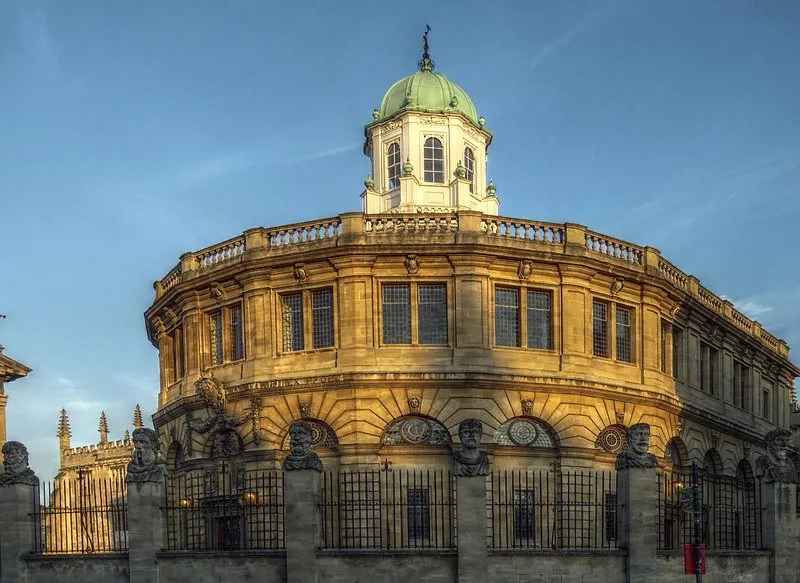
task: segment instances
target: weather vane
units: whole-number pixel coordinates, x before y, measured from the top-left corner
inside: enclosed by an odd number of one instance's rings
[[[422,59],[418,62],[418,66],[420,70],[425,71],[431,71],[434,69],[435,65],[434,61],[430,58],[429,50],[428,37],[429,32],[432,30],[430,26],[426,24],[426,30],[423,36],[423,52]]]

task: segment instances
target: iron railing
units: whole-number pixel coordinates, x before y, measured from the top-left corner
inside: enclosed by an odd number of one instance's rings
[[[616,472],[610,471],[513,470],[515,471],[493,471],[488,481],[487,503],[489,548],[497,549],[612,549],[617,547],[617,487]]]
[[[699,537],[708,550],[723,550],[762,549],[762,519],[760,511],[761,494],[760,483],[755,480],[739,479],[729,476],[697,472],[695,480],[697,487],[693,488],[691,474],[666,473],[658,475],[659,550],[682,549],[684,544],[694,543],[694,530],[692,497],[696,491],[699,500],[697,506],[699,513]]]
[[[167,478],[166,498],[167,520],[167,550],[227,550],[250,549],[284,549],[284,527],[283,477],[280,471],[250,470],[233,473],[224,465],[220,468],[192,472]]]
[[[37,487],[32,514],[34,519],[34,554],[94,554],[128,551],[127,487],[122,475],[109,478],[93,478],[90,472],[79,472],[77,478],[58,478],[52,482],[44,482]]]
[[[325,472],[323,479],[322,513],[324,548],[343,549],[452,549],[456,545],[453,523],[455,519],[454,483],[449,471],[435,470],[393,470],[387,466],[384,470]]]

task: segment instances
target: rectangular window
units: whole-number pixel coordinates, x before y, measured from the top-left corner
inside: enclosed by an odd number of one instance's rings
[[[668,355],[667,350],[669,346],[669,340],[670,324],[662,319],[661,323],[660,340],[660,371],[665,374],[668,372]]]
[[[527,293],[527,344],[528,348],[553,349],[551,322],[551,296],[550,292],[529,290]]]
[[[383,285],[383,338],[385,344],[411,344],[411,318],[410,285]]]
[[[516,347],[520,346],[519,298],[519,291],[516,289],[502,288],[496,288],[495,293],[495,331],[496,339],[495,341],[498,346],[511,346]]]
[[[514,536],[516,541],[529,541],[535,538],[535,491],[531,489],[525,489],[521,490],[515,490],[513,494],[514,528]]]
[[[430,516],[429,489],[421,489],[409,488],[407,492],[407,512],[408,534],[409,541],[422,541],[430,539]]]
[[[312,316],[313,338],[313,348],[319,348],[330,347],[334,345],[333,296],[333,292],[331,288],[312,292]]]
[[[211,364],[214,365],[222,364],[224,360],[223,333],[222,313],[221,310],[209,314],[209,333],[211,353]]]
[[[171,336],[172,343],[173,371],[172,383],[176,381],[184,376],[184,352],[182,328],[178,327],[173,332]]]
[[[770,391],[766,389],[762,389],[762,417],[766,420],[771,421],[770,398]]]
[[[230,318],[231,353],[232,361],[240,360],[244,358],[244,332],[242,312],[242,305],[236,305],[231,307],[229,312]]]
[[[299,351],[304,349],[304,327],[302,293],[294,293],[281,296],[281,304],[283,332],[283,351]]]
[[[616,360],[626,362],[633,362],[631,324],[631,309],[618,306],[616,308]]]
[[[718,351],[711,346],[703,342],[699,342],[699,349],[698,378],[700,389],[708,392],[712,395],[716,394],[718,359]]]
[[[419,284],[418,289],[418,331],[420,344],[447,344],[448,339],[447,322],[447,309],[446,286],[442,284]]]
[[[683,378],[681,364],[682,366],[683,349],[684,337],[682,329],[673,325],[671,330],[672,334],[672,374],[675,379],[679,379]]]
[[[608,304],[595,300],[593,303],[593,355],[601,357],[610,357],[610,349],[608,339]]]
[[[742,363],[734,360],[733,363],[732,388],[732,400],[734,405],[748,411],[750,410],[750,369]]]
[[[606,541],[608,542],[617,540],[617,494],[612,492],[605,492],[605,505],[604,509]]]

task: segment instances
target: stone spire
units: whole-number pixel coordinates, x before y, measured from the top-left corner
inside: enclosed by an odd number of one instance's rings
[[[105,413],[104,411],[101,411],[100,419],[99,424],[98,430],[100,434],[100,443],[108,443],[108,425]]]
[[[66,410],[62,408],[59,421],[57,435],[59,442],[60,450],[70,449],[71,445],[70,443],[71,431],[68,415]]]
[[[133,420],[133,424],[134,428],[143,428],[143,421],[141,409],[138,403],[135,408]]]

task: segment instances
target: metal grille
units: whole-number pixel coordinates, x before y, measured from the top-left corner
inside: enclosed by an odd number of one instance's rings
[[[595,300],[593,303],[593,355],[601,357],[609,357],[608,328],[608,308],[607,304]]]
[[[515,470],[491,472],[487,497],[489,544],[494,549],[522,548],[533,549],[580,548],[617,548],[616,473],[609,471],[593,471]]]
[[[387,162],[388,160],[388,179],[389,189],[394,189],[400,187],[400,181],[401,157],[399,144],[393,143],[389,146]]]
[[[122,471],[111,478],[93,478],[90,471],[79,471],[78,477],[43,483],[38,487],[34,502],[33,514],[35,526],[34,533],[34,554],[95,554],[128,551],[127,489]]]
[[[527,344],[529,348],[552,349],[551,318],[551,296],[550,292],[544,291],[527,291]]]
[[[658,500],[659,522],[659,549],[680,549],[683,544],[694,543],[693,496],[698,496],[698,524],[700,540],[710,550],[762,549],[762,519],[759,511],[760,489],[755,481],[698,472],[693,483],[692,474],[658,474],[659,488]]]
[[[211,348],[211,364],[214,365],[222,364],[224,359],[223,334],[222,311],[217,311],[209,314],[209,333]]]
[[[453,525],[455,511],[453,491],[454,483],[449,471],[435,470],[383,470],[326,472],[323,481],[323,499],[322,503],[324,548],[381,549],[450,549],[456,547]]]
[[[436,138],[429,138],[425,141],[424,148],[424,182],[444,183],[444,152],[441,141]]]
[[[167,546],[169,550],[225,550],[248,549],[284,549],[284,527],[283,480],[281,472],[260,470],[242,471],[233,476],[225,463],[219,468],[167,478]]]
[[[283,351],[299,351],[304,349],[303,313],[302,302],[302,294],[298,293],[281,296],[282,308],[283,330]]]
[[[632,355],[631,316],[631,309],[617,306],[616,309],[616,336],[617,360],[625,362],[633,362]]]
[[[312,299],[313,348],[322,348],[334,346],[334,325],[333,302],[333,293],[331,288],[312,292]]]
[[[385,344],[411,344],[411,320],[410,289],[408,285],[384,285],[382,289],[383,295],[383,340]]]
[[[244,358],[244,341],[243,326],[242,309],[241,305],[237,305],[230,308],[230,324],[232,360],[239,360]]]
[[[442,284],[421,284],[418,288],[418,308],[419,344],[447,344],[448,339],[447,324],[447,307],[446,286]]]
[[[471,148],[466,147],[464,151],[465,179],[470,181],[470,192],[474,192],[475,157],[473,152]]]
[[[496,288],[495,293],[495,325],[496,345],[501,346],[520,346],[519,305],[519,291],[515,289],[503,288]]]

